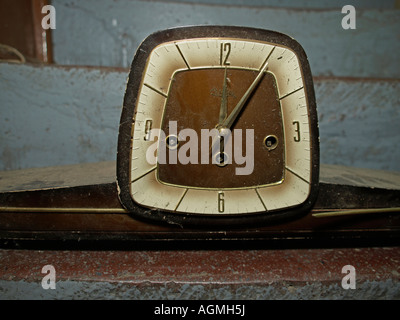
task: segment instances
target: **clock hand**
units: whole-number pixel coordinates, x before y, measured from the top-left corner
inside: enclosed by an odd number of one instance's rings
[[[223,127],[221,126],[227,115],[227,68],[225,67],[224,79],[223,84],[222,97],[219,116],[219,121],[216,127],[219,130]],[[213,154],[212,149],[215,145],[218,140],[220,139],[220,153],[223,153],[224,148],[223,143],[223,137],[221,136],[222,137],[216,136],[212,142],[211,149],[210,147],[211,154]]]
[[[225,66],[224,80],[223,84],[222,99],[220,108],[219,121],[218,126],[220,126],[223,122],[225,119],[227,115],[227,69]]]
[[[236,119],[245,105],[250,96],[261,80],[267,68],[268,64],[268,61],[262,68],[253,82],[230,114],[222,123],[222,127],[227,128],[229,129],[233,124]]]
[[[217,127],[221,135],[225,137],[226,133],[222,131],[228,131],[225,129],[230,129],[233,124],[238,116],[245,105],[250,96],[253,92],[261,80],[268,65],[267,61],[262,68],[253,82],[242,97],[228,117],[224,121],[219,123]],[[210,149],[212,154],[216,144],[220,139],[219,135],[213,139],[212,144]]]

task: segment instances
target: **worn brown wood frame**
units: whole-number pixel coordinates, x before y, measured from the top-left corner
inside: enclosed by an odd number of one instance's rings
[[[159,243],[164,241],[166,245],[172,241],[179,242],[209,242],[213,240],[226,242],[260,241],[265,245],[279,245],[286,243],[292,246],[303,243],[308,246],[325,244],[329,246],[370,244],[398,244],[400,239],[400,213],[375,212],[371,214],[316,218],[315,213],[340,211],[354,209],[391,208],[400,207],[400,197],[399,174],[392,179],[389,174],[385,176],[380,172],[373,174],[369,171],[356,170],[333,166],[333,168],[321,167],[322,178],[317,200],[312,210],[299,218],[264,225],[227,227],[217,226],[204,228],[198,225],[184,228],[177,224],[161,225],[135,218],[123,209],[118,197],[118,192],[114,173],[116,164],[111,162],[49,168],[31,169],[0,173],[0,238],[6,242],[10,240],[14,241],[27,240],[73,242],[93,241],[104,244],[142,242]],[[359,184],[346,183],[345,179],[341,179],[341,175],[346,177],[350,174],[353,180],[359,180]]]

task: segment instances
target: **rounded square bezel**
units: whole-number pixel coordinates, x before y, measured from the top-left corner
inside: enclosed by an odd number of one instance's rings
[[[285,35],[271,31],[243,27],[215,26],[197,26],[171,29],[158,32],[151,35],[141,44],[133,60],[125,97],[123,111],[121,116],[118,145],[117,168],[117,179],[121,204],[137,217],[162,222],[177,223],[183,225],[201,225],[216,226],[221,224],[229,226],[266,222],[280,218],[286,218],[305,212],[311,208],[316,199],[318,188],[319,164],[319,144],[316,107],[312,77],[307,58],[301,46],[293,39]],[[305,97],[307,100],[308,114],[310,158],[309,191],[304,200],[298,204],[292,204],[276,209],[239,214],[199,214],[192,212],[181,212],[160,207],[152,207],[141,204],[134,200],[132,189],[131,164],[133,142],[132,138],[136,107],[143,82],[144,75],[150,55],[155,48],[163,44],[201,38],[218,39],[234,39],[258,41],[288,48],[295,53],[300,65]],[[271,188],[267,190],[270,197],[274,197],[276,190],[283,187],[278,185],[275,189]],[[286,95],[283,91],[282,97]],[[293,158],[293,154],[288,156]]]

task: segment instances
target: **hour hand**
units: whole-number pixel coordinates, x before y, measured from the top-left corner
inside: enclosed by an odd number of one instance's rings
[[[222,97],[221,103],[219,116],[219,120],[218,125],[220,126],[226,118],[227,114],[227,69],[225,66],[224,80],[223,84]]]
[[[224,152],[224,138],[222,134],[221,136],[222,125],[225,120],[227,115],[228,115],[228,109],[227,105],[228,103],[227,99],[228,95],[227,84],[227,69],[225,66],[224,81],[224,82],[222,86],[222,93],[221,106],[219,110],[219,118],[218,123],[216,127],[218,129],[219,133],[213,140],[211,144],[210,153],[211,156],[217,151],[215,147],[218,142],[219,144],[219,152],[222,153]]]
[[[227,68],[225,67],[223,86],[222,95],[221,105],[220,106],[219,121],[216,127],[219,131],[221,133],[222,128],[223,130],[222,125],[225,120],[227,116]],[[223,153],[224,147],[223,137],[222,135],[218,135],[213,139],[210,149],[211,156],[216,152],[215,147],[218,142],[220,146],[219,151],[219,152]]]

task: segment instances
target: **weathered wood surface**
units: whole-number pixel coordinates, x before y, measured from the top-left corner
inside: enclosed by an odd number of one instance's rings
[[[123,300],[139,300],[135,303],[130,302],[127,312],[140,310],[141,318],[151,319],[156,306],[160,306],[164,302],[159,300],[168,300],[168,305],[186,305],[184,301],[174,303],[169,300],[191,300],[192,309],[206,300],[212,300],[208,304],[223,303],[218,300],[245,300],[240,304],[246,304],[246,316],[242,319],[259,319],[261,314],[269,312],[271,306],[282,306],[282,303],[272,304],[262,300],[317,300],[322,299],[343,300],[353,300],[400,299],[400,249],[391,247],[377,248],[292,249],[250,250],[248,243],[239,245],[236,242],[234,250],[219,250],[214,246],[202,251],[192,247],[187,250],[177,250],[171,247],[167,250],[143,250],[140,246],[133,250],[102,251],[98,250],[0,250],[0,285],[3,300],[29,300],[33,299],[98,300],[110,299]],[[46,265],[54,266],[56,273],[56,290],[44,290],[41,285],[44,275],[41,268]],[[342,286],[343,278],[348,275],[342,273],[342,268],[350,264],[356,268],[356,290],[345,290]],[[97,304],[95,313],[91,309],[91,314],[99,315],[109,311],[107,304]],[[301,304],[296,303],[296,309],[289,313],[285,310],[285,314],[295,315],[302,311],[307,312],[307,307],[297,308]],[[346,313],[357,317],[360,308],[347,308]],[[336,308],[328,312],[340,318],[344,309]],[[73,316],[77,312],[70,308],[62,313]],[[250,300],[260,300],[255,306]],[[153,304],[142,300],[156,300]],[[189,320],[191,314],[198,313],[189,311]],[[12,307],[16,304],[6,303]]]
[[[352,2],[356,9],[356,30],[343,30],[341,23],[344,16],[341,12],[342,6],[350,3],[337,1],[316,2],[294,1],[279,3],[279,1],[268,2],[262,1],[203,1],[188,3],[184,1],[142,1],[120,0],[116,1],[100,0],[75,1],[69,0],[56,0],[52,2],[57,11],[57,28],[53,31],[54,59],[59,64],[128,67],[140,42],[151,33],[163,29],[178,26],[200,24],[236,25],[268,29],[282,32],[291,36],[301,43],[309,57],[311,69],[315,76],[374,77],[397,78],[400,70],[400,61],[397,56],[400,49],[399,35],[400,29],[400,10],[393,10],[395,4],[389,1],[361,2]]]
[[[33,168],[11,171],[0,171],[0,193],[7,192],[12,192],[28,190],[44,190],[52,188],[68,188],[80,186],[85,186],[107,184],[116,182],[116,162],[112,161],[105,162],[89,163],[40,168]],[[320,183],[354,186],[359,187],[379,188],[391,190],[400,190],[400,172],[366,169],[334,165],[321,164],[320,173]]]
[[[359,187],[380,188],[392,190],[400,190],[400,172],[387,171],[381,170],[374,170],[352,167],[322,164],[320,171],[320,183],[354,186]]]
[[[20,170],[4,171],[0,172],[0,192],[12,192],[28,190],[44,190],[54,188],[70,188],[80,186],[96,185],[112,183],[116,183],[116,165],[115,161],[103,162],[89,163],[51,167],[37,168],[32,168]]]
[[[114,176],[115,162],[101,163],[0,172],[0,239],[49,240],[143,241],[176,240],[232,240],[237,239],[300,242],[307,242],[334,241],[336,247],[342,239],[346,242],[371,240],[375,244],[387,241],[399,241],[400,216],[398,212],[387,212],[383,210],[358,217],[341,216],[325,218],[316,218],[313,214],[353,209],[396,208],[400,207],[400,175],[391,175],[391,173],[331,166],[322,166],[321,171],[320,188],[317,201],[312,211],[296,219],[277,222],[269,225],[243,225],[233,228],[229,226],[205,229],[198,226],[180,226],[176,224],[154,224],[130,215],[122,207],[118,199],[118,192]]]
[[[20,65],[1,63],[0,71],[0,170],[12,170],[24,168],[54,166],[79,163],[103,161],[112,161],[116,159],[118,128],[128,69],[97,68]],[[321,163],[400,171],[400,151],[398,147],[400,132],[400,80],[317,77],[314,80],[319,119],[321,158]]]

